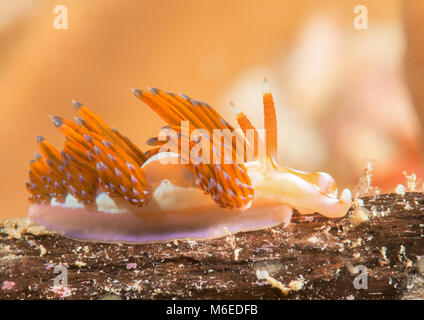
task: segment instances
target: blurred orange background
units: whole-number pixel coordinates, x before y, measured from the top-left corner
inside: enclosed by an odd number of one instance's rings
[[[373,160],[375,184],[387,192],[405,180],[401,171],[423,173],[419,135],[422,128],[413,107],[404,74],[405,37],[402,20],[402,2],[395,0],[360,1],[368,10],[368,30],[358,30],[353,27],[354,9],[358,1],[275,0],[258,1],[242,0],[220,1],[173,0],[137,1],[124,0],[56,1],[5,0],[0,2],[0,141],[2,155],[0,159],[0,195],[3,207],[0,217],[25,216],[29,205],[25,188],[28,172],[28,162],[37,150],[35,135],[41,134],[60,148],[63,138],[46,115],[58,115],[71,119],[75,114],[70,99],[80,101],[128,136],[144,151],[146,139],[158,133],[162,120],[132,94],[130,88],[156,87],[175,92],[182,92],[215,106],[230,122],[235,123],[235,118],[228,106],[229,99],[242,108],[258,127],[262,127],[261,97],[263,76],[268,76],[276,101],[279,126],[279,160],[281,164],[304,170],[329,172],[343,188],[357,183],[368,159]],[[58,30],[53,26],[56,5],[65,5],[68,12],[68,30]]]

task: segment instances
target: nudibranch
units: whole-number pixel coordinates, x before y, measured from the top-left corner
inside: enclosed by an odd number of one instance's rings
[[[133,89],[135,96],[144,102],[168,124],[162,129],[169,133],[159,135],[148,140],[149,150],[143,152],[118,130],[110,127],[99,117],[82,104],[74,101],[74,106],[79,115],[74,122],[52,115],[52,123],[67,138],[61,152],[41,136],[37,136],[37,143],[41,152],[30,161],[29,181],[26,185],[30,195],[29,216],[36,222],[61,235],[75,239],[90,241],[139,243],[158,242],[179,239],[201,239],[225,236],[229,232],[251,231],[289,223],[294,208],[301,214],[319,213],[330,218],[344,217],[351,205],[351,193],[347,188],[338,196],[336,184],[330,175],[322,172],[309,173],[279,166],[276,161],[277,149],[277,122],[273,98],[265,81],[263,94],[264,130],[257,130],[242,111],[232,103],[240,129],[235,129],[213,108],[204,102],[192,99],[184,94],[174,94],[154,88],[143,90]],[[214,161],[202,161],[208,152],[213,155]],[[217,139],[211,139],[218,132],[225,132]],[[205,148],[199,148],[200,142],[208,142]],[[173,140],[175,147],[166,146]],[[259,131],[263,131],[267,134],[260,136]]]

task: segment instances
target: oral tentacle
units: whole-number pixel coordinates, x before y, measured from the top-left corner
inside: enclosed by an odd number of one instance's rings
[[[339,198],[335,195],[331,193],[326,193],[320,190],[319,186],[311,183],[297,175],[290,173],[283,173],[279,172],[266,177],[256,188],[258,193],[258,197],[265,197],[278,198],[284,203],[296,209],[303,214],[310,214],[316,212],[330,218],[337,218],[345,216],[352,203],[351,197],[351,193],[349,189],[344,189]]]

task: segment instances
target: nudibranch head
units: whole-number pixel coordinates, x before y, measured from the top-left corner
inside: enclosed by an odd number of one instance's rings
[[[112,129],[99,117],[82,104],[74,101],[74,106],[79,115],[75,123],[56,116],[51,117],[52,123],[67,137],[61,152],[40,135],[36,137],[41,154],[36,154],[30,162],[29,181],[26,185],[31,195],[29,215],[33,220],[62,235],[76,239],[109,242],[123,242],[138,243],[167,241],[177,239],[201,239],[225,236],[229,232],[250,231],[289,223],[294,207],[302,214],[319,213],[330,218],[344,216],[351,206],[351,193],[347,188],[337,198],[337,187],[330,175],[320,172],[309,173],[279,166],[277,162],[277,122],[273,98],[269,90],[269,85],[265,81],[263,98],[265,130],[257,130],[239,108],[232,104],[240,129],[236,130],[214,109],[204,102],[192,99],[185,95],[169,93],[153,88],[146,91],[133,89],[134,94],[143,101],[167,123],[158,136],[147,140],[150,150],[142,151],[116,129]]]

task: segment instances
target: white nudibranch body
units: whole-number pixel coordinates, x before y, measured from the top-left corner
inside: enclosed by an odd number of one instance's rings
[[[149,139],[149,144],[154,147],[145,154],[115,129],[111,129],[97,116],[80,103],[73,103],[82,118],[78,120],[78,125],[58,117],[53,117],[53,123],[68,138],[61,153],[41,137],[36,138],[43,156],[37,155],[30,163],[30,182],[26,185],[31,194],[29,215],[33,220],[62,235],[76,239],[92,241],[140,243],[168,241],[176,239],[201,239],[219,237],[232,233],[261,229],[289,223],[294,208],[301,214],[319,213],[330,218],[343,217],[351,206],[351,192],[347,189],[343,190],[339,198],[334,180],[328,174],[320,172],[310,173],[278,166],[276,162],[276,122],[274,105],[267,83],[264,95],[265,128],[270,136],[270,142],[257,139],[257,143],[266,145],[266,156],[256,155],[256,160],[250,162],[227,164],[180,162],[186,156],[182,151],[176,152],[162,151],[163,144],[155,138]],[[175,130],[177,136],[181,136],[177,121],[188,121],[195,129],[200,128],[210,132],[214,129],[233,129],[216,111],[206,104],[183,95],[167,93],[153,88],[149,92],[134,90],[135,95],[145,102]],[[243,131],[254,128],[240,109],[234,106],[238,123]],[[223,140],[222,147],[235,150],[235,143]]]

